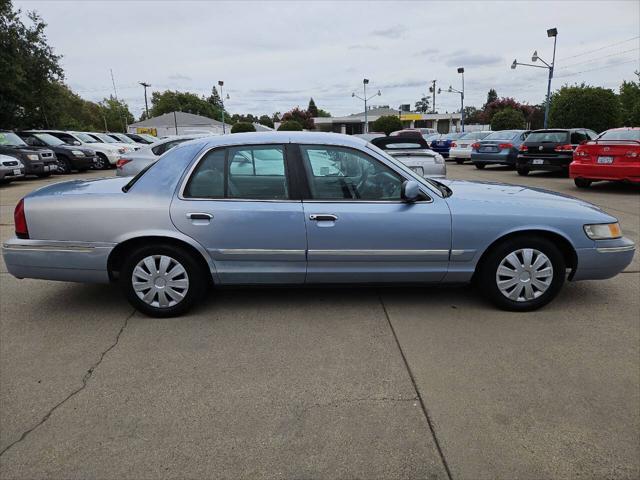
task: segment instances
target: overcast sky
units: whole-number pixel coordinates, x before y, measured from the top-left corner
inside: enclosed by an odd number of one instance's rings
[[[311,95],[318,106],[337,116],[362,111],[362,102],[351,97],[352,91],[362,94],[362,77],[369,78],[372,93],[378,88],[383,92],[370,103],[397,105],[416,102],[435,78],[444,91],[449,85],[460,88],[458,66],[465,66],[466,105],[482,106],[489,88],[494,87],[500,96],[513,97],[522,102],[539,103],[545,99],[547,70],[523,67],[509,69],[514,58],[528,63],[535,48],[543,59],[551,60],[553,43],[545,33],[550,26],[559,29],[554,89],[565,83],[587,83],[617,90],[622,80],[637,80],[633,70],[640,70],[640,1],[491,2],[487,1],[445,2],[355,2],[305,1],[272,2],[154,1],[56,1],[14,0],[14,4],[24,10],[37,10],[48,24],[47,35],[57,54],[61,54],[67,83],[84,98],[97,101],[113,92],[109,70],[113,68],[118,96],[125,100],[137,119],[144,108],[143,89],[136,83],[143,80],[152,84],[151,90],[179,89],[208,95],[212,86],[222,79],[230,96],[225,105],[232,113],[264,114],[306,105]],[[443,92],[435,98],[439,112],[459,109],[459,96]]]

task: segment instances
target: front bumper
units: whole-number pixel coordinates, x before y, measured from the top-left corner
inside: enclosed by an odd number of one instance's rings
[[[71,157],[71,161],[72,165],[75,169],[88,170],[94,166],[96,160],[96,156],[88,156],[90,157],[84,156],[86,157]]]
[[[581,248],[576,250],[577,256],[577,267],[571,279],[572,281],[581,280],[588,280],[605,279],[613,277],[624,270],[632,261],[635,251],[635,243],[628,238],[624,237],[615,240],[595,241],[595,247],[589,248]]]
[[[53,173],[57,171],[57,162],[54,158],[50,160],[39,160],[35,161],[25,160],[21,160],[25,168],[25,175],[37,175],[42,174]]]
[[[107,264],[108,258],[115,244],[94,242],[80,242],[37,240],[30,240],[13,238],[4,242],[2,248],[2,253],[8,272],[18,278],[30,278],[52,280],[95,283],[109,283]]]
[[[10,167],[0,168],[0,180],[18,179],[24,177],[24,167],[16,167],[11,169]],[[14,171],[19,171],[19,174],[14,173]]]
[[[627,181],[629,182],[640,183],[640,164],[634,165],[616,164],[604,165],[593,163],[582,163],[574,162],[570,164],[570,178],[581,178],[595,180]]]

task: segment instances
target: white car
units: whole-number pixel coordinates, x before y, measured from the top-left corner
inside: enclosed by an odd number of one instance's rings
[[[103,133],[91,132],[77,132],[80,133],[85,133],[91,136],[97,140],[102,143],[108,144],[124,148],[126,152],[131,152],[141,148],[134,143],[131,143],[118,141],[113,138],[109,135]]]
[[[111,144],[101,143],[90,135],[82,132],[73,132],[54,130],[41,130],[41,133],[47,133],[56,137],[70,145],[85,146],[96,151],[97,158],[93,168],[100,169],[107,169],[115,166],[117,161],[121,155],[127,153],[127,149]]]
[[[454,161],[458,164],[462,164],[465,160],[470,160],[472,150],[471,145],[476,142],[483,139],[493,132],[489,131],[477,131],[467,133],[451,143],[449,154],[449,160]]]
[[[197,135],[184,135],[170,136],[138,150],[124,155],[119,159],[116,165],[117,169],[116,176],[133,176],[149,165],[156,162],[159,157],[172,148],[183,142],[197,138],[211,135],[195,134]]]
[[[24,166],[18,158],[11,156],[0,154],[0,184],[5,183],[9,183],[15,179],[24,178],[25,170]]]

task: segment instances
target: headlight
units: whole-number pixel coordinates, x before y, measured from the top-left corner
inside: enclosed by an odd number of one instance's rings
[[[444,157],[441,155],[437,154],[435,157],[435,163],[438,164],[444,164]]]
[[[76,150],[72,150],[71,153],[75,156],[80,157],[84,156],[84,153],[82,151]]]
[[[127,149],[124,147],[120,147],[118,150],[119,153],[122,154],[127,152]]]
[[[584,226],[584,230],[586,234],[590,239],[595,240],[599,240],[619,238],[623,235],[620,228],[619,223],[615,223],[607,224],[593,224]]]
[[[36,154],[27,154],[26,157],[30,160],[35,161],[39,160],[39,156]]]

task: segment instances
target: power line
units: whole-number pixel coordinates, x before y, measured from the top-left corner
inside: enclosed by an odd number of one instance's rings
[[[597,62],[602,59],[616,56],[621,55],[634,51],[640,50],[640,47],[627,50],[606,55],[598,57],[594,59],[587,60],[566,65],[557,68],[562,69],[573,67],[572,66]]]
[[[630,59],[630,60],[623,62],[612,64],[607,65],[590,69],[572,73],[567,74],[556,77],[554,78],[562,78],[574,76],[583,73],[614,67],[630,63],[634,63],[638,61],[639,60],[634,59]]]
[[[640,36],[636,36],[629,39],[617,42],[595,49],[578,54],[566,57],[559,59],[559,61],[578,57],[582,56],[599,51],[604,50],[611,47],[626,43],[640,38]]]

